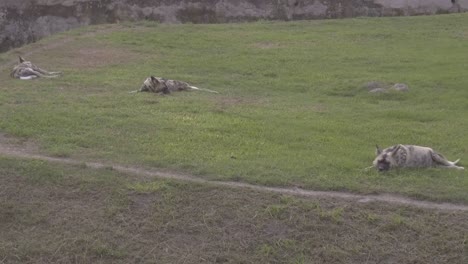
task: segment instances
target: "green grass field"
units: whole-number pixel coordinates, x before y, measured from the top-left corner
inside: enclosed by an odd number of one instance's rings
[[[273,186],[297,186],[318,190],[343,190],[362,193],[377,193],[390,192],[429,200],[468,202],[468,178],[465,172],[440,169],[405,170],[382,174],[362,170],[370,165],[374,157],[375,144],[385,147],[399,143],[429,146],[439,151],[452,160],[459,159],[468,164],[468,95],[466,69],[468,58],[468,14],[434,16],[289,22],[268,22],[210,25],[166,25],[147,23],[95,26],[60,34],[0,55],[0,64],[8,63],[18,55],[42,48],[27,58],[45,69],[64,71],[62,78],[21,81],[9,78],[9,67],[0,71],[0,132],[13,136],[33,139],[47,155],[161,168],[217,180],[233,180]],[[144,79],[151,74],[167,78],[184,80],[196,86],[217,90],[220,94],[196,92],[178,93],[167,96],[142,93],[135,95],[126,93],[139,88]],[[402,82],[410,85],[409,93],[370,94],[364,86],[368,81],[378,81],[389,85]]]

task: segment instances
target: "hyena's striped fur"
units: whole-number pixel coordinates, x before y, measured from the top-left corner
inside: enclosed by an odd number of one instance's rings
[[[199,88],[194,86],[192,86],[187,83],[182,81],[166,79],[152,76],[150,76],[145,80],[139,90],[132,91],[131,93],[140,92],[146,92],[161,93],[166,94],[171,92],[180,91],[185,91],[194,90],[205,91],[214,93],[218,93],[218,92],[211,90],[203,88]]]

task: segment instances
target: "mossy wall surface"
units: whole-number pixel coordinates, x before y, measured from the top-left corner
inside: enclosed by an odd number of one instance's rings
[[[363,16],[386,16],[419,15],[461,12],[468,10],[468,0],[408,0],[404,1],[398,0],[64,0],[1,0],[0,5],[0,52],[32,42],[44,37],[55,33],[90,24],[113,23],[121,21],[154,20],[163,23],[223,23],[253,21],[262,19],[267,20],[288,20],[311,19],[340,18]]]

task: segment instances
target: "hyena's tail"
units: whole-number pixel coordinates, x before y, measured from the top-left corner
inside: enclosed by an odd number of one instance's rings
[[[445,157],[438,153],[433,152],[432,155],[432,159],[437,163],[440,165],[446,166],[450,168],[454,168],[462,170],[465,168],[460,166],[455,165],[461,160],[459,159],[455,160],[457,161],[452,162],[447,160]]]
[[[453,162],[452,162],[447,159],[442,155],[436,152],[432,152],[431,154],[433,161],[441,165],[447,166],[451,166],[456,165],[454,164],[460,160]]]
[[[464,170],[464,167],[460,166],[457,166],[457,164],[459,165],[461,164],[458,164],[460,160],[461,159],[457,159],[457,160],[453,162],[449,162],[453,165],[451,166],[459,170]]]
[[[191,89],[196,90],[209,92],[214,93],[219,93],[219,92],[212,90],[204,88],[200,88],[193,86],[189,86]]]
[[[136,90],[128,92],[129,93],[139,93],[141,91],[139,90]]]

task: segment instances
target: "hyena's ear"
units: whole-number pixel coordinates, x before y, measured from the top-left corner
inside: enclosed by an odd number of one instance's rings
[[[150,76],[151,80],[156,83],[159,83],[158,79],[156,77],[152,76]]]
[[[391,153],[392,156],[395,156],[398,152],[402,146],[400,143],[399,145],[395,146]]]
[[[26,60],[22,57],[20,56],[19,56],[19,62],[22,63]]]
[[[378,147],[380,146],[376,145],[376,153],[375,151],[376,156],[380,155],[382,152],[382,150]]]

